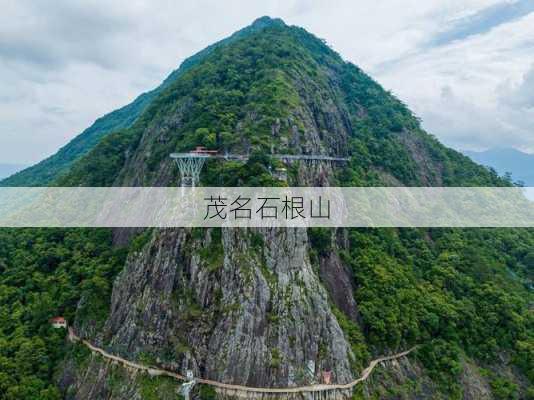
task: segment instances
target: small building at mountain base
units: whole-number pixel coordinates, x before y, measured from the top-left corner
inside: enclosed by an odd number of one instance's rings
[[[52,326],[57,329],[62,328],[67,328],[67,322],[65,319],[65,318],[59,316],[53,318],[49,321]]]

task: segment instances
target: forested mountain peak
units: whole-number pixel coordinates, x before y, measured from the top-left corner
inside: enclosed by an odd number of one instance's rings
[[[332,170],[321,166],[321,171],[306,171],[294,166],[288,184],[299,185],[501,185],[506,183],[460,154],[443,146],[434,138],[423,131],[418,120],[405,105],[356,66],[344,60],[322,40],[298,27],[285,25],[281,20],[262,17],[220,46],[216,46],[193,63],[183,63],[180,74],[167,83],[131,126],[108,135],[90,152],[76,163],[68,174],[56,182],[65,185],[171,185],[176,183],[177,172],[167,155],[175,151],[188,151],[200,145],[215,150],[261,156],[262,160],[255,168],[229,163],[209,163],[202,177],[203,184],[230,185],[273,183],[266,174],[257,174],[252,182],[247,180],[247,171],[262,169],[266,173],[272,161],[268,157],[274,153],[311,154],[350,157],[352,162],[345,168]]]

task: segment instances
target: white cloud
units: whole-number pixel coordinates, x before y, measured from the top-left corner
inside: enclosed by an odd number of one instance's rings
[[[534,153],[534,142],[532,109],[519,106],[521,102],[532,101],[528,89],[533,87],[534,43],[534,12],[516,21],[501,25],[486,33],[441,47],[433,48],[401,61],[379,76],[379,80],[394,91],[398,96],[410,105],[423,120],[423,124],[428,130],[453,147],[472,149],[512,146]]]

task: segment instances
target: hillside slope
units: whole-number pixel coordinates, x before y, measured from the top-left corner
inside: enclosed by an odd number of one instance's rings
[[[67,173],[72,164],[89,152],[99,141],[109,133],[130,127],[145,110],[150,103],[167,87],[186,71],[201,61],[216,48],[223,46],[264,27],[264,25],[273,23],[273,21],[260,18],[251,25],[212,45],[185,60],[178,69],[172,72],[160,86],[137,97],[133,102],[98,119],[88,128],[63,147],[56,153],[37,164],[16,173],[0,181],[0,186],[46,186],[59,177]]]

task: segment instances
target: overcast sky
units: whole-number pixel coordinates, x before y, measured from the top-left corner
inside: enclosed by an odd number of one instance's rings
[[[347,60],[357,64],[406,103],[422,119],[425,129],[453,148],[478,150],[500,146],[512,146],[534,154],[534,0],[503,1],[499,0],[350,0],[333,2],[308,0],[258,1],[245,0],[199,1],[22,0],[0,0],[0,163],[34,163],[51,154],[102,115],[130,102],[140,93],[154,88],[185,58],[264,15],[282,18],[288,24],[301,26],[325,40]]]

